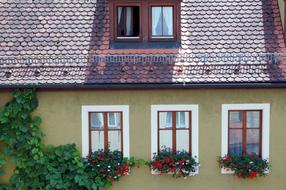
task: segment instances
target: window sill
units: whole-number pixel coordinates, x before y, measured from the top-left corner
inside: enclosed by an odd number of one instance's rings
[[[113,49],[176,49],[181,47],[181,45],[179,42],[175,41],[159,41],[161,42],[155,41],[157,42],[150,41],[146,42],[138,41],[125,41],[119,40],[121,41],[114,41],[110,43],[110,48]]]
[[[234,174],[234,171],[230,170],[231,169],[221,168],[221,174]]]
[[[234,171],[233,171],[229,169],[229,170],[225,168],[221,168],[221,174],[234,174]],[[267,174],[269,174],[270,171],[268,170],[264,172]]]
[[[155,170],[151,170],[151,174],[153,175],[157,175],[157,176],[165,174],[169,175],[173,175],[174,173],[173,172],[163,173],[159,172]],[[197,168],[195,172],[191,172],[189,175],[189,177],[193,176],[197,176],[199,173],[199,169]]]
[[[116,37],[116,40],[121,41],[136,41],[141,40],[141,37]]]

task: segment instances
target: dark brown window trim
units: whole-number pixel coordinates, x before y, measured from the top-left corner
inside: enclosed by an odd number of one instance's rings
[[[109,0],[110,20],[111,41],[116,43],[117,42],[154,42],[158,41],[171,42],[180,41],[181,26],[180,19],[181,21],[180,11],[181,7],[180,6],[181,1],[171,0],[145,0],[137,1],[139,0],[134,1],[130,0]],[[173,15],[174,23],[173,22],[174,33],[173,38],[151,38],[151,31],[151,6],[174,6],[174,11]],[[133,37],[119,38],[117,36],[117,6],[139,6],[140,13],[140,31],[139,38],[137,39]]]
[[[283,6],[284,12],[284,27],[283,29],[284,33],[283,31],[284,36],[284,40],[286,43],[286,0],[282,1],[284,2],[284,8]]]
[[[108,131],[120,131],[121,135],[120,134],[121,140],[120,138],[121,144],[121,150],[119,151],[123,151],[123,112],[115,112],[111,111],[113,112],[89,112],[89,154],[93,153],[92,152],[92,134],[91,136],[92,131],[104,131],[104,149],[105,151],[108,146]],[[108,113],[120,113],[120,129],[108,129]],[[104,124],[103,129],[95,129],[91,127],[91,114],[93,114],[94,113],[102,113],[103,115]]]
[[[179,3],[175,2],[163,1],[153,2],[153,1],[148,3],[148,40],[151,41],[177,41],[178,37],[178,34],[180,34],[180,14],[178,14],[180,10],[179,8],[178,10]],[[153,37],[152,34],[152,7],[154,7],[155,6],[160,6],[164,7],[169,6],[173,7],[173,36],[171,37]]]
[[[255,129],[259,130],[259,156],[263,155],[262,154],[262,123],[263,115],[262,117],[263,111],[261,110],[229,110],[228,113],[228,152],[231,152],[229,151],[230,143],[230,129],[235,130],[242,130],[242,152],[243,154],[246,153],[246,147],[247,129],[248,131],[247,124],[247,112],[259,112],[259,128],[252,128],[250,129]],[[230,125],[230,113],[232,112],[242,112],[242,128],[231,128]]]
[[[113,34],[113,40],[116,41],[125,41],[129,42],[136,41],[142,41],[142,3],[139,1],[125,1],[123,0],[118,2],[116,1],[113,2],[115,3],[111,3],[110,7],[112,11],[110,12],[112,12],[110,22],[111,20],[111,25],[110,25],[113,30],[111,30]],[[117,7],[119,7],[120,6],[138,6],[139,8],[140,26],[139,29],[139,37],[122,37],[118,36],[117,31],[118,31],[117,28],[118,27],[117,22],[118,18],[117,11]]]
[[[172,130],[172,147],[171,147],[173,152],[176,153],[177,149],[176,144],[176,132],[180,130],[188,131],[189,133],[189,153],[192,153],[192,112],[190,111],[158,111],[157,114],[158,114],[157,117],[158,118],[157,125],[158,134],[157,135],[158,146],[157,148],[158,152],[159,152],[161,148],[160,145],[160,131],[163,130]],[[176,126],[176,119],[177,121],[176,114],[178,112],[187,112],[189,115],[189,124],[188,128],[180,129],[181,128],[177,129]],[[172,114],[172,128],[160,129],[160,113],[162,112],[171,112]]]

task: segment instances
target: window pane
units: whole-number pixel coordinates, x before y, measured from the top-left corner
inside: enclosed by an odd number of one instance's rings
[[[155,36],[162,36],[163,34],[162,16],[162,7],[152,7],[152,35]]]
[[[117,22],[118,36],[125,37],[135,37],[139,36],[140,28],[140,20],[139,7],[137,6],[120,6],[118,7],[117,8]]]
[[[104,149],[104,131],[91,131],[91,144],[92,152],[99,150]]]
[[[247,153],[254,153],[258,155],[259,155],[259,145],[260,147],[259,140],[260,138],[259,129],[247,129],[247,135],[246,140],[247,138],[246,148]]]
[[[248,112],[247,113],[247,128],[259,128],[260,126],[259,127],[260,123],[260,112],[258,111],[250,111]]]
[[[242,130],[238,129],[230,129],[229,132],[229,149],[230,153],[237,154],[235,155],[240,155],[242,152]]]
[[[167,128],[171,128],[172,126],[172,112],[159,112],[159,123],[160,129]]]
[[[91,113],[91,119],[90,117],[91,121],[91,127],[94,128],[101,129],[99,128],[103,129],[104,123],[104,117],[103,113]]]
[[[176,133],[176,142],[177,140],[176,145],[177,151],[183,151],[183,150],[188,152],[189,150],[189,130],[177,130]]]
[[[176,128],[189,128],[189,112],[176,112]]]
[[[121,113],[109,112],[108,115],[108,128],[116,129],[120,129],[121,125]]]
[[[163,26],[163,35],[166,36],[172,36],[173,34],[173,7],[163,7],[163,22],[162,20]]]
[[[159,133],[159,142],[160,150],[162,147],[171,148],[172,148],[172,130],[160,130]]]
[[[233,128],[242,128],[243,123],[242,120],[242,112],[235,111],[231,111],[230,114],[230,124],[229,124],[230,126],[228,127]]]
[[[121,151],[121,131],[109,131],[108,134],[108,139],[109,149],[112,151],[118,150]]]
[[[171,6],[162,6],[158,7],[158,6],[156,7],[152,7],[152,36],[172,36],[173,34],[173,7]]]

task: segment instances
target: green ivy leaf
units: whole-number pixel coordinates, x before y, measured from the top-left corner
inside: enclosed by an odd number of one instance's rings
[[[11,159],[16,165],[15,171],[10,181],[10,184],[6,186],[0,186],[0,190],[58,190],[99,190],[112,185],[111,180],[104,176],[98,175],[97,166],[89,164],[87,160],[82,158],[79,151],[74,144],[58,146],[44,146],[42,139],[44,135],[40,128],[41,118],[37,116],[32,117],[32,112],[38,107],[38,101],[35,89],[16,89],[13,94],[13,99],[4,106],[0,111],[0,140],[6,145],[3,150],[3,154]],[[114,152],[108,151],[103,154],[109,154],[110,158],[107,162],[102,163],[103,168],[112,165],[118,167],[118,162],[120,167],[124,164],[134,165],[143,161],[133,159],[122,159],[122,152]],[[3,165],[7,163],[0,155],[0,175],[4,175]]]

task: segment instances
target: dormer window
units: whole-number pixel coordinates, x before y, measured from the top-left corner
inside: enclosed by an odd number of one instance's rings
[[[140,11],[139,6],[118,6],[117,9],[117,37],[120,38],[139,38],[140,30]]]
[[[120,42],[119,48],[125,45],[130,45],[127,47],[131,47],[130,44],[136,44],[134,43],[129,43],[123,44],[124,41],[128,42],[132,41],[137,43],[138,47],[145,47],[154,44],[155,41],[167,42],[169,41],[175,44],[180,41],[180,1],[168,0],[164,1],[158,0],[130,1],[116,0],[110,0],[110,7],[111,11],[110,15],[111,19],[110,20],[111,32],[113,33],[111,41],[117,43],[115,42]]]

